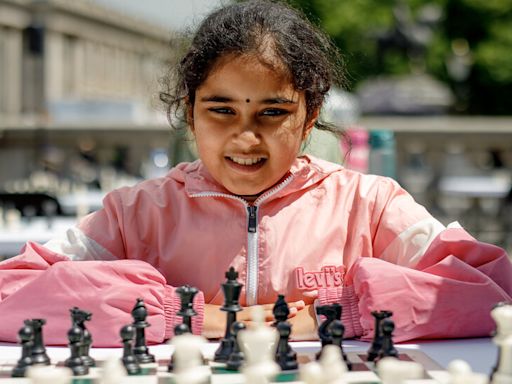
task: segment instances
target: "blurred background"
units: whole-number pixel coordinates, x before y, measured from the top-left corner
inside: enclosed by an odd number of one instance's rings
[[[16,255],[27,240],[45,242],[74,223],[77,218],[100,208],[103,195],[112,189],[164,174],[176,163],[195,159],[194,144],[181,133],[172,132],[158,96],[166,69],[188,34],[209,11],[230,1],[191,0],[0,0],[0,258]],[[512,0],[289,0],[292,5],[299,8],[330,35],[343,54],[348,76],[343,88],[332,89],[321,117],[336,124],[344,135],[343,139],[315,130],[304,151],[357,170],[395,178],[436,217],[446,224],[457,220],[478,239],[512,249]]]

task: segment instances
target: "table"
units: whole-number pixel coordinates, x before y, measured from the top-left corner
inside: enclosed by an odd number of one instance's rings
[[[497,349],[489,338],[476,338],[474,339],[464,339],[425,341],[397,344],[399,348],[423,351],[439,364],[446,368],[449,363],[455,359],[463,359],[470,364],[474,372],[489,374],[497,359]],[[21,353],[18,345],[6,343],[0,343],[0,360],[13,359],[18,359]],[[111,355],[122,357],[122,348],[91,348],[91,356],[102,361]],[[47,352],[52,361],[62,361],[69,357],[69,349],[65,347],[47,347]],[[298,352],[316,352],[319,348],[319,342],[292,342],[292,347]],[[167,358],[171,355],[172,347],[166,344],[149,346],[151,352],[158,358]],[[344,342],[345,352],[356,351],[365,351],[369,348],[370,343],[348,340]],[[211,342],[206,345],[203,351],[206,357],[212,356],[219,344]]]

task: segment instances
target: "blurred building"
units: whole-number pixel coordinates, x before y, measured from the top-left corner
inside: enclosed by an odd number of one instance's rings
[[[153,149],[168,146],[170,130],[165,121],[165,114],[158,110],[158,82],[164,71],[166,61],[171,53],[169,42],[173,37],[170,31],[102,7],[88,0],[0,0],[0,185],[13,178],[26,177],[33,171],[50,164],[56,172],[67,173],[72,157],[82,152],[93,157],[95,162],[104,163],[126,162],[122,166],[133,173],[139,172],[139,166]]]

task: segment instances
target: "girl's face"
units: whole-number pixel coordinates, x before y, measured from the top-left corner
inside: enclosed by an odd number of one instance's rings
[[[242,195],[257,195],[279,182],[290,168],[298,154],[303,141],[309,134],[318,115],[317,110],[310,119],[306,120],[306,106],[304,92],[297,91],[282,70],[273,70],[262,63],[254,56],[243,56],[227,55],[220,58],[204,82],[196,91],[194,104],[189,113],[190,126],[195,137],[200,158],[215,179],[233,194]]]

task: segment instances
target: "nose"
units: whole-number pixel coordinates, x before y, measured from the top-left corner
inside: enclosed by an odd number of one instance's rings
[[[243,150],[247,150],[260,144],[261,140],[260,136],[255,129],[250,128],[246,128],[238,132],[234,138],[234,142],[239,148]]]

